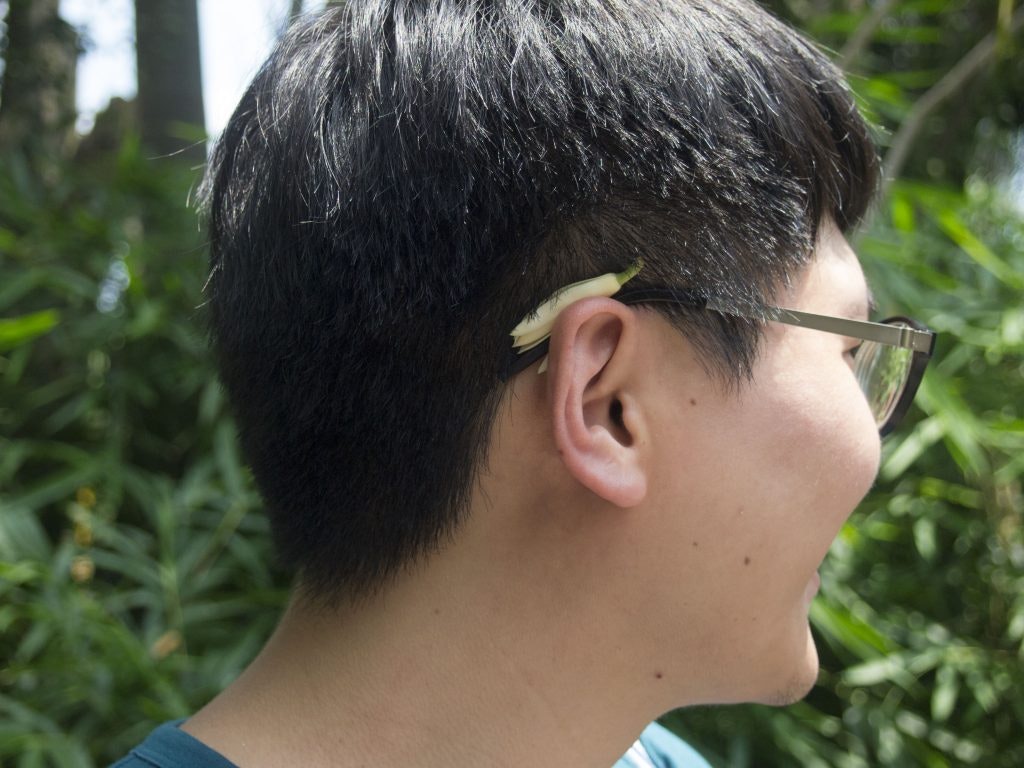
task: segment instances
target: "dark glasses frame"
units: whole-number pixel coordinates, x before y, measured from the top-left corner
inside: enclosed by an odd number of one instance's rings
[[[879,430],[881,437],[891,433],[906,414],[919,386],[928,363],[934,351],[935,334],[918,321],[901,316],[891,317],[879,322],[856,320],[770,306],[757,306],[755,311],[740,310],[727,304],[721,299],[669,288],[627,286],[611,297],[624,304],[669,303],[694,309],[705,309],[748,319],[772,321],[826,332],[912,351],[912,358],[907,377],[899,398]],[[547,355],[550,340],[546,340],[520,354],[513,349],[501,378],[507,380]]]

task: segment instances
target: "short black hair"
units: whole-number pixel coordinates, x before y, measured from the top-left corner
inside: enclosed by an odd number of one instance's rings
[[[742,0],[351,0],[289,29],[251,84],[215,147],[204,185],[212,268],[208,289],[212,337],[221,375],[236,413],[243,449],[268,507],[277,550],[308,595],[328,601],[367,594],[449,540],[464,514],[504,386],[499,379],[515,324],[558,287],[645,259],[644,280],[756,301],[781,287],[811,256],[819,223],[830,215],[845,231],[863,215],[877,186],[878,160],[867,129],[838,71],[815,47],[753,3]],[[697,345],[709,368],[736,382],[749,374],[756,353],[760,326],[713,314],[662,309]]]

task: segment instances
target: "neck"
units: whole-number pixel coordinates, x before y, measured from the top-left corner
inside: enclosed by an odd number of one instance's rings
[[[629,746],[653,713],[644,711],[637,681],[624,658],[620,675],[602,640],[602,628],[587,616],[585,606],[540,604],[543,598],[528,599],[529,589],[456,588],[470,579],[425,578],[422,573],[372,599],[326,613],[294,600],[265,650],[238,681],[186,724],[185,729],[244,768],[284,764],[406,766],[495,765],[611,765]],[[560,615],[559,632],[552,632],[552,615]]]

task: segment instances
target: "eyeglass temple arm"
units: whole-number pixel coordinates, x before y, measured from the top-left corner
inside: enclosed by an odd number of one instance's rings
[[[772,307],[765,307],[766,318],[773,321],[796,326],[800,326],[874,342],[922,353],[930,356],[933,350],[935,337],[932,332],[919,330],[908,326],[857,320],[819,315],[795,310]],[[709,308],[718,309],[709,302]]]
[[[933,350],[935,338],[933,333],[901,325],[895,325],[827,316],[770,306],[758,306],[759,314],[741,310],[729,305],[722,299],[715,297],[708,298],[696,293],[663,288],[625,288],[616,298],[627,304],[658,302],[667,302],[711,310],[740,317],[768,320],[853,337],[919,352],[930,356]]]

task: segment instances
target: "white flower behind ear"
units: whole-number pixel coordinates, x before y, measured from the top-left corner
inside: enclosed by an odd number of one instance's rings
[[[549,338],[551,330],[561,311],[571,304],[584,298],[599,297],[610,297],[616,294],[624,284],[634,277],[644,265],[641,259],[621,273],[609,273],[572,284],[558,290],[517,325],[510,334],[513,338],[513,348],[516,353],[521,354],[539,345]],[[546,356],[537,372],[542,373],[548,368]]]

